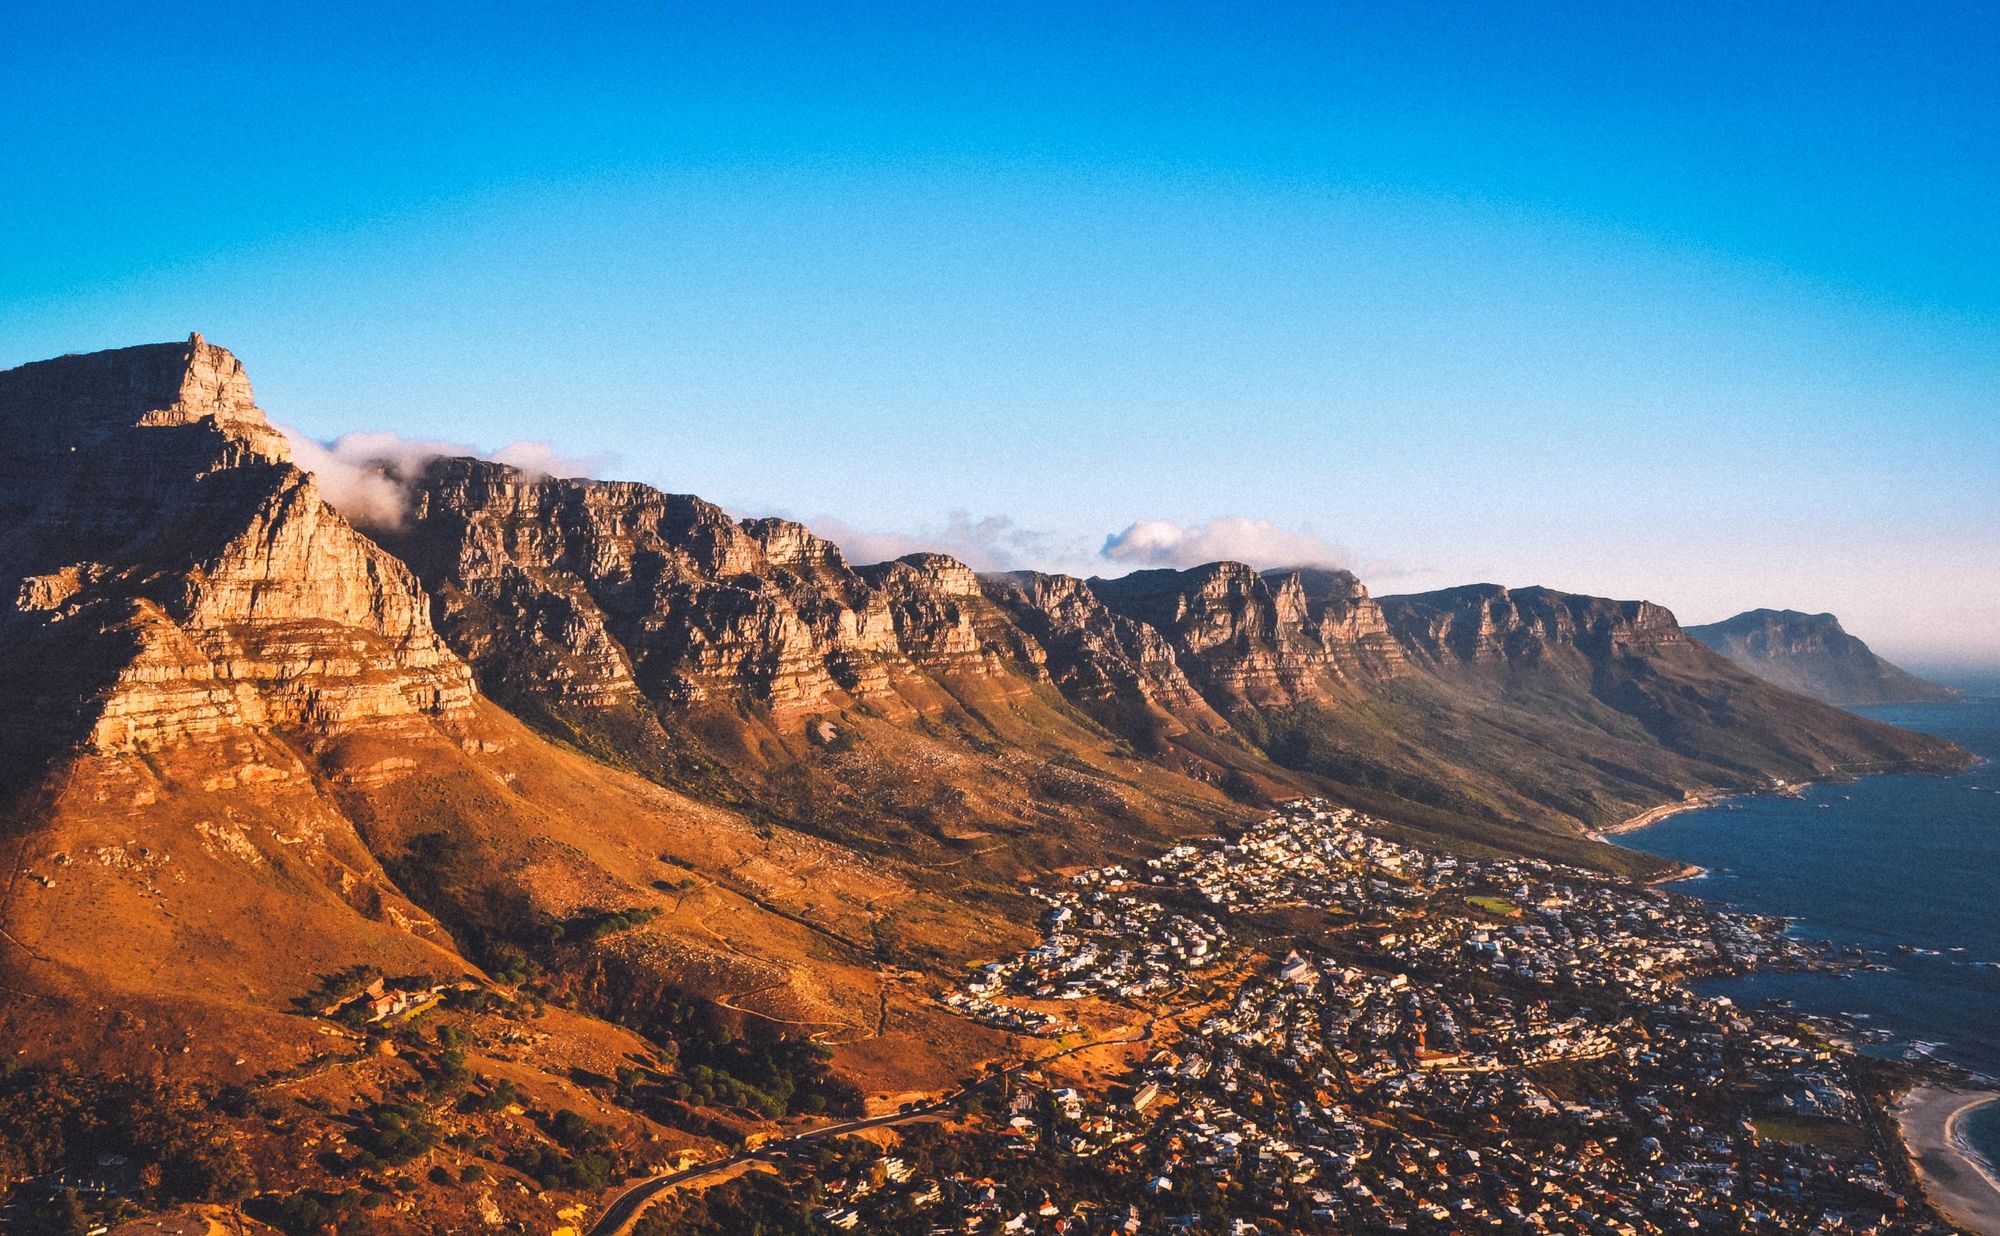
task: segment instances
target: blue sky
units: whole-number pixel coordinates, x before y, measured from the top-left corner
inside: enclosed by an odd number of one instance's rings
[[[466,4],[341,7],[48,6],[12,13],[1,45],[0,363],[201,332],[239,352],[272,415],[317,438],[381,429],[492,448],[532,438],[613,474],[815,524],[863,556],[932,543],[987,565],[1112,572],[1212,555],[1343,561],[1383,593],[1484,579],[1657,599],[1694,622],[1759,605],[1832,610],[1883,649],[1920,661],[2000,661],[2000,15],[1974,5],[1557,5],[693,7]]]

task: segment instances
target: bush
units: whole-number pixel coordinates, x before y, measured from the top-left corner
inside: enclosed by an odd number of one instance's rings
[[[337,1221],[344,1207],[343,1199],[308,1190],[280,1197],[268,1194],[253,1199],[244,1207],[252,1217],[277,1228],[291,1236],[316,1236],[327,1226]]]
[[[404,1163],[434,1149],[441,1133],[423,1108],[410,1105],[376,1104],[363,1115],[364,1126],[349,1139],[365,1150],[390,1164]]]

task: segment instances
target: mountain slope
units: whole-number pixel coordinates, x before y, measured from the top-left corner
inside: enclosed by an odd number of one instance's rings
[[[235,357],[198,339],[68,358],[0,373],[0,584],[18,599],[0,621],[9,654],[0,683],[8,872],[0,898],[0,1033],[28,1053],[146,1074],[168,1068],[232,1082],[328,1060],[328,1031],[295,1009],[323,978],[357,965],[484,984],[499,971],[530,975],[540,995],[638,1027],[564,1014],[558,1043],[537,1059],[552,1087],[574,1061],[674,1051],[693,1000],[714,1023],[795,1027],[855,1041],[860,1058],[887,1061],[921,1040],[936,1070],[993,1037],[949,1018],[897,978],[893,960],[990,955],[1020,929],[835,844],[767,827],[552,744],[486,699],[431,623],[431,602],[409,570],[326,505],[256,406]]]
[[[1794,692],[1839,705],[1856,705],[1940,701],[1958,698],[1960,692],[1915,676],[1874,654],[1867,644],[1843,630],[1835,615],[1761,609],[1738,614],[1721,622],[1688,627],[1688,634],[1758,677]]]
[[[1145,831],[1205,828],[1232,806],[1215,791],[1128,752],[1049,680],[1046,649],[988,596],[974,573],[944,555],[920,555],[855,569],[833,545],[782,519],[736,521],[709,503],[641,485],[538,477],[486,461],[438,458],[409,478],[408,520],[373,532],[414,567],[435,598],[439,627],[496,697],[573,744],[668,784],[826,837],[997,877],[1131,842]]]
[[[1286,769],[1389,813],[1429,812],[1433,824],[1466,839],[1486,832],[1529,847],[1516,825],[1570,833],[1615,823],[1650,805],[1708,788],[1760,788],[1771,780],[1858,773],[1891,766],[1950,767],[1966,758],[1948,743],[1874,723],[1775,689],[1688,639],[1667,610],[1648,604],[1485,585],[1375,601],[1349,574],[1334,572],[1257,572],[1232,563],[1181,571],[1149,571],[1087,585],[1111,610],[1159,631],[1212,714],[1224,717],[1234,734]],[[1191,718],[1183,734],[1214,729],[1204,718]]]
[[[567,740],[670,785],[860,846],[883,846],[993,877],[1129,844],[1136,830],[1173,832],[1225,807],[1208,785],[1247,803],[1306,792],[1338,794],[1464,844],[1495,844],[1619,866],[1643,860],[1581,844],[1581,835],[1690,793],[1893,766],[1946,766],[1963,757],[1947,744],[1862,720],[1771,688],[1689,641],[1663,608],[1533,590],[1477,588],[1377,602],[1351,573],[1320,570],[1260,572],[1232,562],[1089,581],[1026,572],[982,578],[935,554],[858,568],[808,530],[781,520],[733,520],[709,503],[632,484],[539,478],[481,460],[437,459],[407,477],[409,520],[373,532],[415,567],[437,601],[439,627],[500,699]]]

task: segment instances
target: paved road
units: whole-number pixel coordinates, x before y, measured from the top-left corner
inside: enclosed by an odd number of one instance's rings
[[[934,1118],[952,1105],[950,1100],[923,1107],[838,1123],[769,1142],[753,1150],[739,1151],[724,1158],[644,1180],[622,1192],[591,1229],[590,1236],[613,1236],[624,1231],[646,1206],[662,1192],[689,1181],[722,1172],[748,1162],[767,1161],[790,1148],[831,1137],[840,1136],[875,1128]]]
[[[1042,1066],[1085,1050],[1150,1040],[1156,1019],[1149,1019],[1138,1033],[1084,1043],[1041,1057],[1023,1061],[997,1073],[987,1075],[972,1087],[955,1090],[936,1101],[905,1110],[839,1122],[764,1143],[753,1150],[738,1151],[726,1157],[643,1180],[620,1193],[590,1230],[589,1236],[622,1236],[643,1210],[662,1193],[681,1184],[731,1169],[747,1162],[766,1161],[794,1147],[825,1139],[872,1129],[934,1118],[956,1107],[970,1089],[982,1088],[1003,1076]]]

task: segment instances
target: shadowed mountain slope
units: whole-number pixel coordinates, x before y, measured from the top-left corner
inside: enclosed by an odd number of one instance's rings
[[[1835,615],[1761,609],[1742,613],[1721,622],[1687,628],[1688,634],[1751,673],[1788,690],[1838,705],[1857,705],[1941,701],[1960,698],[1958,691],[1913,675],[1876,655],[1863,641],[1844,631]]]

